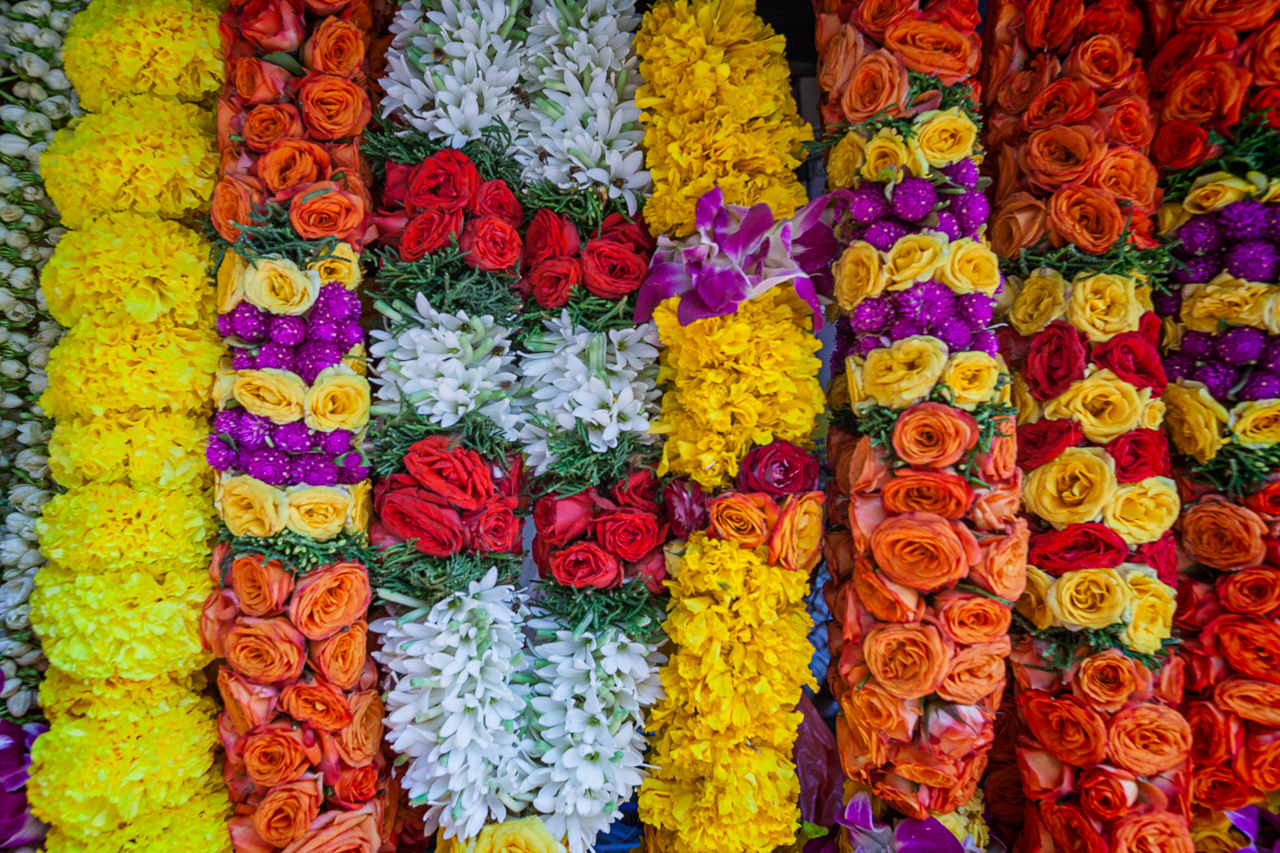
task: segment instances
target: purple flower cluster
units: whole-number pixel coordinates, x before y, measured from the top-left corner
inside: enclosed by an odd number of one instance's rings
[[[244,301],[218,319],[218,331],[225,337],[239,339],[233,357],[234,370],[276,369],[294,372],[310,385],[324,369],[340,363],[344,355],[363,341],[363,331],[359,320],[361,308],[358,296],[337,282],[323,285],[306,318],[272,314]]]
[[[837,337],[833,363],[838,371],[848,355],[866,356],[872,349],[888,346],[894,341],[913,336],[926,335],[938,338],[952,351],[982,351],[994,356],[999,351],[996,336],[990,329],[994,308],[992,298],[979,293],[956,295],[947,286],[937,282],[918,282],[904,291],[888,292],[861,302],[849,316],[842,317],[837,325]]]
[[[1207,283],[1223,272],[1247,281],[1263,283],[1275,283],[1280,272],[1280,205],[1262,203],[1249,198],[1226,206],[1215,212],[1195,216],[1181,226],[1174,235],[1182,243],[1173,253],[1179,262],[1172,271],[1172,279],[1179,284]]]
[[[942,232],[952,241],[966,237],[977,238],[990,213],[989,203],[985,194],[978,189],[978,171],[971,161],[964,160],[942,170],[948,181],[938,184],[927,178],[908,177],[886,191],[886,184],[866,181],[848,194],[848,220],[840,234],[848,242],[862,239],[880,251],[888,251],[900,237],[926,229]],[[955,193],[939,193],[939,185]]]
[[[368,477],[369,469],[356,446],[355,433],[343,429],[325,433],[312,430],[300,421],[277,425],[268,418],[236,409],[218,412],[214,417],[212,433],[205,451],[209,465],[220,472],[239,471],[276,487],[296,485],[327,486],[358,483]]]
[[[1280,337],[1268,335],[1261,330],[1245,327],[1235,327],[1221,335],[1190,331],[1185,333],[1178,351],[1169,353],[1164,361],[1166,373],[1170,381],[1184,379],[1203,383],[1215,399],[1227,405],[1254,400],[1280,398]]]

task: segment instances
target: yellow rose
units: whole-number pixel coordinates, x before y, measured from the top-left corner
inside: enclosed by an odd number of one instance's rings
[[[1160,336],[1162,353],[1167,355],[1171,352],[1180,351],[1182,338],[1185,328],[1174,316],[1169,316],[1162,319]]]
[[[1258,186],[1261,194],[1257,196],[1257,200],[1265,204],[1269,204],[1276,203],[1280,198],[1280,178],[1274,178],[1268,179],[1266,176],[1251,172],[1248,177]],[[1256,175],[1257,180],[1254,179]]]
[[[1245,179],[1237,178],[1226,172],[1216,172],[1201,176],[1193,184],[1182,203],[1183,209],[1192,214],[1202,214],[1211,212],[1253,195],[1257,192],[1257,187]]]
[[[903,290],[918,282],[929,280],[939,266],[945,262],[948,248],[945,236],[934,232],[923,232],[902,237],[888,251],[883,273],[890,283],[888,290]]]
[[[284,529],[287,515],[286,497],[283,492],[247,475],[220,478],[216,488],[214,505],[233,536],[267,537],[277,535]]]
[[[910,159],[910,154],[900,133],[882,127],[876,135],[866,142],[864,153],[866,159],[860,170],[863,179],[884,181],[896,184],[904,177],[904,169]]]
[[[350,245],[344,242],[337,244],[331,255],[309,264],[307,269],[315,272],[321,285],[333,282],[341,283],[347,290],[356,290],[362,279],[359,258]]]
[[[235,382],[238,372],[230,368],[230,358],[224,358],[224,363],[215,376],[212,396],[215,404],[220,409],[225,408],[234,398],[234,390]]]
[[[1164,477],[1150,477],[1137,482],[1118,485],[1112,501],[1103,509],[1103,521],[1108,527],[1121,535],[1130,546],[1137,546],[1157,541],[1177,520],[1180,508],[1180,502],[1174,480]]]
[[[848,132],[830,151],[827,162],[827,177],[832,188],[852,188],[857,181],[858,171],[866,160],[865,141],[861,135],[855,132]]]
[[[313,304],[319,292],[320,282],[318,274],[311,270],[301,270],[292,261],[285,259],[261,259],[247,266],[242,275],[242,284],[245,300],[271,313],[281,315],[301,315]]]
[[[1135,293],[1140,304],[1145,312],[1154,312],[1154,304],[1152,296],[1152,288],[1146,281],[1145,277],[1139,275],[1134,277],[1137,282],[1135,289]]]
[[[825,390],[829,406],[834,409],[852,406],[852,402],[849,390],[848,376],[832,373]]]
[[[235,400],[252,414],[267,417],[277,424],[289,423],[301,419],[304,413],[303,404],[307,389],[301,378],[292,372],[270,368],[258,370],[242,370],[237,373],[232,383],[232,393]]]
[[[1013,307],[1022,288],[1023,283],[1020,278],[1010,275],[1005,278],[1005,285],[995,297],[994,310],[995,317],[1007,318]]]
[[[1165,202],[1159,209],[1156,222],[1159,233],[1163,235],[1170,235],[1192,218],[1192,214],[1185,210],[1179,202]]]
[[[1066,308],[1068,285],[1064,278],[1054,270],[1042,268],[1034,271],[1023,283],[1009,313],[1010,324],[1023,336],[1031,336],[1042,330],[1050,323],[1064,316]]]
[[[1264,284],[1254,283],[1231,277],[1223,273],[1209,283],[1184,286],[1180,317],[1187,328],[1192,331],[1217,333],[1219,321],[1263,328],[1266,309],[1266,300],[1276,289]]]
[[[945,284],[956,294],[965,294],[977,292],[992,296],[1000,284],[998,260],[994,252],[983,244],[970,238],[964,238],[950,244],[949,250],[943,262],[938,266],[934,276],[936,280]]]
[[[1072,382],[1067,391],[1044,404],[1044,417],[1051,419],[1066,418],[1075,420],[1080,424],[1086,437],[1095,444],[1105,444],[1117,437],[1136,428],[1151,394],[1151,388],[1139,390],[1132,384],[1121,379],[1108,369],[1095,370],[1084,379]]]
[[[346,526],[352,506],[351,494],[339,488],[318,486],[312,487],[300,486],[288,489],[285,494],[287,501],[287,515],[285,525],[290,530],[318,541],[327,541],[342,532]]]
[[[1165,430],[1179,453],[1191,457],[1204,464],[1212,460],[1224,444],[1220,429],[1229,422],[1230,417],[1226,409],[1217,402],[1202,383],[1181,380],[1168,385],[1162,399],[1166,405]]]
[[[1144,309],[1138,297],[1135,279],[1125,276],[1109,274],[1079,275],[1073,285],[1066,313],[1067,320],[1094,343],[1105,342],[1118,333],[1137,331]]]
[[[1026,481],[1023,494],[1024,504],[1028,510],[1060,530],[1070,524],[1096,521],[1100,517],[1104,507],[1112,501],[1117,487],[1113,459],[1102,449],[1073,447],[1065,450],[1057,457],[1032,471]]]
[[[348,518],[345,527],[346,532],[353,534],[362,534],[368,532],[372,511],[372,489],[370,480],[363,480],[351,487],[350,492],[351,505]]]
[[[1128,623],[1121,635],[1121,640],[1129,649],[1142,654],[1153,654],[1160,650],[1163,641],[1171,636],[1172,621],[1176,608],[1175,591],[1148,573],[1149,569],[1133,567],[1126,576],[1131,602],[1127,616]]]
[[[1262,300],[1256,323],[1252,324],[1263,329],[1269,333],[1275,335],[1280,334],[1280,287],[1267,287],[1266,294]]]
[[[1054,578],[1033,565],[1027,565],[1027,580],[1025,590],[1016,603],[1015,609],[1035,625],[1037,629],[1044,630],[1052,627],[1054,620],[1053,614],[1048,609],[1048,594]]]
[[[1161,399],[1153,398],[1148,400],[1140,415],[1137,427],[1141,429],[1160,429],[1163,425],[1166,409],[1165,403]]]
[[[1068,572],[1056,579],[1050,587],[1047,596],[1047,605],[1056,620],[1069,628],[1082,629],[1101,629],[1119,622],[1129,606],[1132,598],[1131,588],[1116,569],[1086,568]]]
[[[864,380],[865,362],[863,358],[855,356],[846,357],[845,386],[850,406],[854,406],[867,400],[868,396]]]
[[[862,379],[866,394],[882,406],[899,409],[926,398],[941,377],[948,358],[947,346],[936,338],[925,336],[913,336],[898,341],[888,348],[873,350],[865,360]]]
[[[244,297],[243,275],[248,266],[244,258],[233,250],[227,249],[217,271],[217,309],[219,313],[228,313],[240,303]]]
[[[951,355],[944,368],[941,383],[949,387],[952,393],[952,405],[967,411],[973,411],[978,404],[990,402],[995,395],[1002,373],[1001,365],[996,359],[984,352],[976,351],[967,351]]]
[[[851,312],[865,299],[879,296],[884,290],[887,283],[879,252],[868,243],[858,240],[845,249],[833,267],[835,297],[841,309],[847,313]]]
[[[365,347],[362,342],[353,346],[346,356],[343,357],[342,364],[344,365],[358,376],[367,376],[367,360]]]
[[[357,375],[345,365],[337,365],[326,369],[319,374],[310,388],[306,389],[303,401],[306,426],[325,433],[339,429],[358,431],[369,422],[370,387],[366,378]]]
[[[1229,421],[1231,431],[1239,444],[1261,448],[1272,446],[1280,442],[1280,399],[1267,399],[1241,403],[1231,410]]]
[[[476,837],[466,842],[461,842],[456,838],[445,840],[441,837],[437,846],[439,853],[566,853],[565,847],[550,834],[541,818],[536,815],[518,819],[509,819],[502,823],[485,825]]]
[[[942,111],[936,110],[921,113],[916,119],[916,132],[911,141],[912,150],[920,153],[930,166],[940,169],[972,155],[977,139],[977,127],[970,118],[957,107]]]
[[[1205,809],[1193,810],[1193,815],[1190,826],[1190,833],[1196,853],[1232,853],[1248,845],[1248,839],[1240,830],[1235,829],[1225,812]]]
[[[1010,386],[1011,392],[1011,404],[1017,408],[1017,425],[1020,426],[1038,422],[1043,416],[1041,404],[1030,394],[1029,389],[1021,373],[1013,374],[1013,380]]]

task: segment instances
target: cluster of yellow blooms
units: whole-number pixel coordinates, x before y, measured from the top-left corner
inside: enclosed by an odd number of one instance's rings
[[[813,138],[810,126],[800,118],[790,91],[790,73],[784,54],[785,41],[755,14],[754,0],[663,0],[648,12],[634,42],[644,83],[635,96],[645,127],[646,161],[654,183],[654,193],[645,206],[646,223],[655,232],[681,237],[694,232],[696,200],[718,186],[726,203],[746,206],[767,202],[778,219],[788,217],[807,201],[805,191],[792,172],[803,160],[803,144]]]
[[[812,624],[803,602],[809,586],[807,573],[769,566],[765,549],[748,549],[695,532],[681,558],[668,564],[674,578],[668,582],[673,601],[663,628],[678,649],[660,676],[666,696],[651,714],[653,773],[644,781],[639,800],[642,818],[659,831],[658,849],[684,853],[745,853],[770,850],[792,842],[797,831],[799,783],[791,755],[801,715],[793,710],[803,686],[817,687],[807,665],[813,651],[806,637]]]
[[[50,501],[37,528],[49,564],[38,573],[30,617],[51,664],[40,698],[52,728],[35,743],[28,793],[35,815],[52,824],[46,847],[52,853],[133,849],[210,853],[230,848],[224,826],[230,803],[216,763],[216,710],[199,670],[211,660],[198,634],[201,607],[213,586],[207,571],[215,525],[211,473],[203,453],[221,344],[213,328],[214,289],[208,277],[208,243],[180,222],[208,203],[218,169],[212,117],[195,103],[221,86],[218,9],[200,0],[101,0],[75,19],[65,45],[65,70],[91,113],[55,138],[41,163],[49,194],[70,229],[45,269],[43,284],[53,316],[71,329],[50,357],[42,407],[57,420],[50,446],[50,470],[67,491]]]

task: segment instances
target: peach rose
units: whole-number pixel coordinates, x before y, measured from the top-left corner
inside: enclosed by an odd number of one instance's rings
[[[1245,726],[1241,718],[1230,709],[1218,705],[1213,702],[1199,701],[1189,703],[1184,712],[1192,733],[1192,746],[1189,756],[1196,767],[1229,763],[1234,755],[1242,748],[1245,732]]]
[[[1101,102],[1100,109],[1108,121],[1108,137],[1111,142],[1130,145],[1145,153],[1153,140],[1156,130],[1150,107],[1146,100],[1137,97],[1126,89],[1110,94]]]
[[[1198,768],[1192,777],[1191,795],[1198,806],[1219,811],[1227,811],[1240,809],[1249,805],[1262,802],[1266,797],[1264,793],[1249,785],[1234,768],[1228,764]]]
[[[981,40],[975,32],[963,33],[947,23],[919,18],[905,17],[900,19],[886,32],[884,42],[886,48],[901,59],[909,70],[934,75],[942,85],[953,85],[977,73],[981,57]]]
[[[359,86],[344,78],[317,72],[310,72],[297,87],[297,103],[304,123],[314,138],[321,140],[333,140],[356,136],[363,131],[371,116],[371,104],[367,93]]]
[[[942,629],[956,644],[970,645],[995,642],[1007,634],[1011,623],[1012,609],[983,595],[955,590],[948,590],[934,595],[932,603]]]
[[[253,108],[246,116],[241,132],[247,146],[254,151],[263,152],[269,149],[273,143],[286,138],[294,138],[303,137],[304,131],[297,109],[291,105],[263,104]]]
[[[1229,126],[1238,123],[1252,77],[1251,73],[1227,57],[1215,56],[1196,59],[1184,67],[1169,85],[1161,110],[1162,121],[1188,120],[1202,125]]]
[[[958,650],[943,681],[937,690],[939,696],[946,700],[968,705],[975,705],[988,696],[1003,689],[1006,669],[1005,659],[1012,650],[1008,636],[994,642],[972,645]]]
[[[1228,53],[1238,47],[1239,39],[1233,28],[1220,25],[1214,26],[1199,25],[1176,33],[1164,42],[1146,69],[1151,86],[1156,91],[1163,92],[1180,72],[1194,61],[1200,58]]]
[[[1228,615],[1217,618],[1204,629],[1205,634],[1211,636],[1219,652],[1238,673],[1247,677],[1280,684],[1280,623],[1249,616]]]
[[[1029,543],[1029,532],[1026,519],[1018,518],[1005,536],[985,536],[979,543],[982,560],[971,570],[971,577],[979,586],[1011,603],[1016,602],[1026,588],[1026,566]]]
[[[343,808],[353,809],[370,800],[378,793],[379,771],[374,765],[357,768],[345,767],[340,771],[338,778],[333,787],[333,794],[331,802]]]
[[[917,621],[924,616],[925,604],[918,592],[910,587],[893,582],[880,573],[864,557],[856,556],[851,580],[852,586],[859,603],[878,619],[888,622],[906,622]]]
[[[1019,743],[1016,751],[1017,763],[1024,781],[1025,793],[1028,798],[1036,801],[1057,799],[1071,791],[1074,778],[1075,768],[1059,760],[1049,750],[1042,748],[1033,740],[1025,739]]]
[[[1055,125],[1072,125],[1089,119],[1098,107],[1098,98],[1093,88],[1084,81],[1073,77],[1063,77],[1055,80],[1039,92],[1030,102],[1021,118],[1023,127],[1029,131],[1048,128]]]
[[[1253,77],[1252,86],[1259,87],[1280,84],[1280,20],[1276,20],[1256,34],[1249,55]]]
[[[1267,566],[1257,566],[1222,576],[1218,581],[1217,594],[1220,601],[1231,612],[1248,615],[1273,615],[1280,607],[1280,570]]]
[[[1092,172],[1107,152],[1107,142],[1100,128],[1088,124],[1069,126],[1056,125],[1044,129],[1032,131],[1018,152],[1017,166],[1034,189],[1050,193],[1062,187],[1079,184]]]
[[[308,660],[310,665],[321,677],[341,690],[350,690],[355,686],[364,667],[367,649],[367,623],[361,619],[324,640],[310,642]]]
[[[1133,69],[1134,51],[1125,47],[1118,35],[1104,33],[1092,36],[1076,44],[1072,50],[1065,67],[1066,72],[1100,90],[1107,91],[1119,88],[1129,81]]]
[[[863,640],[862,647],[867,667],[886,692],[903,699],[917,699],[935,692],[945,677],[954,654],[954,646],[935,626],[917,622],[881,625],[867,632]]]
[[[218,657],[226,657],[226,637],[241,610],[233,590],[224,588],[219,589],[215,588],[206,599],[202,608],[199,625],[203,648]]]
[[[345,190],[337,183],[330,181],[320,181],[315,183],[299,185],[276,197],[276,201],[282,202],[288,201],[290,223],[303,239],[318,240],[333,237],[360,244],[363,237],[359,232],[366,219],[369,208],[361,194]]]
[[[925,820],[929,815],[927,801],[928,787],[919,788],[916,784],[889,770],[871,774],[872,786],[872,793],[887,803],[894,809],[909,817],[919,820]],[[927,800],[922,803],[922,795]]]
[[[1238,32],[1256,29],[1268,21],[1280,8],[1280,0],[1187,0],[1179,7],[1176,19],[1178,30],[1197,25],[1226,26]]]
[[[294,577],[278,559],[264,563],[261,553],[237,557],[233,560],[231,570],[231,584],[242,611],[250,616],[260,617],[275,616],[283,611],[294,589]]]
[[[282,719],[257,730],[245,738],[242,754],[245,771],[256,786],[265,789],[293,781],[301,777],[311,765],[318,765],[322,759],[322,750],[314,731],[305,726],[299,726],[291,720]]]
[[[709,521],[707,535],[711,538],[729,541],[749,549],[759,547],[768,541],[769,533],[778,521],[778,509],[772,498],[765,494],[749,493],[726,493],[707,502]]]
[[[343,761],[350,767],[361,767],[370,764],[379,751],[382,742],[384,706],[376,688],[352,693],[348,698],[353,721],[335,735],[336,748]]]
[[[873,445],[869,437],[863,436],[841,458],[832,457],[835,461],[837,481],[842,491],[847,495],[870,494],[878,493],[886,480],[888,472],[888,458],[883,448]]]
[[[853,14],[853,21],[859,31],[866,34],[877,41],[882,42],[888,29],[900,19],[919,10],[918,0],[866,0],[866,2],[859,3]]]
[[[936,789],[948,789],[958,785],[963,768],[963,761],[939,757],[914,747],[902,747],[897,750],[893,760],[893,769],[895,773],[914,783]]]
[[[881,496],[885,509],[896,514],[918,511],[928,512],[950,519],[961,519],[968,509],[973,497],[973,493],[966,480],[958,475],[934,471],[918,471],[910,469],[900,469],[895,476],[884,484]]]
[[[1158,206],[1161,194],[1157,189],[1157,171],[1149,159],[1135,148],[1127,146],[1112,146],[1099,162],[1089,178],[1089,185],[1111,193],[1115,198],[1128,201],[1139,208],[1153,213]]]
[[[1047,54],[1035,54],[1024,68],[1021,61],[1018,68],[1003,78],[992,77],[997,87],[996,99],[999,107],[1008,117],[1001,121],[999,115],[994,116],[988,137],[988,145],[996,145],[1008,141],[1017,135],[1021,129],[1021,123],[1016,117],[1024,112],[1034,98],[1059,76],[1062,64],[1057,57]]]
[[[1029,729],[1037,734],[1047,750],[1062,762],[1080,767],[1101,763],[1107,752],[1107,729],[1101,716],[1073,697],[1067,696],[1056,698],[1043,690],[1026,690],[1017,697],[1018,706]]]
[[[1081,776],[1077,785],[1081,806],[1090,817],[1103,822],[1117,819],[1130,812],[1138,800],[1139,788],[1136,777],[1125,771],[1102,765],[1089,770]]]
[[[328,153],[321,145],[305,139],[286,137],[275,142],[254,164],[254,172],[273,194],[295,186],[328,180],[330,173],[330,158]]]
[[[1116,203],[1108,194],[1090,187],[1078,186],[1056,190],[1050,198],[1048,209],[1048,226],[1053,232],[1058,241],[1071,243],[1087,253],[1097,255],[1107,251],[1119,237],[1123,229],[1125,220]]]
[[[845,120],[853,124],[859,124],[883,112],[892,115],[900,115],[908,88],[908,69],[897,56],[883,49],[864,54],[854,67],[847,85],[840,98],[840,104]]]
[[[252,824],[259,837],[273,847],[285,847],[303,835],[318,816],[324,798],[321,777],[317,774],[309,774],[290,782],[274,787],[261,801],[252,815]]]
[[[1220,708],[1233,712],[1243,719],[1280,729],[1280,685],[1263,681],[1232,677],[1221,682],[1214,688],[1214,701]]]
[[[319,732],[335,732],[349,725],[353,721],[346,697],[340,690],[318,678],[300,680],[285,688],[281,695],[281,708],[297,721],[308,723]]]
[[[892,443],[897,456],[910,465],[940,468],[951,466],[960,461],[968,451],[976,446],[978,438],[977,422],[968,413],[939,403],[925,402],[908,407],[898,417],[892,433]]]
[[[226,636],[226,658],[230,667],[254,684],[272,684],[291,681],[300,676],[306,659],[305,638],[285,617],[268,618],[240,617]]]
[[[1022,470],[1018,470],[1013,478],[992,483],[989,488],[980,488],[975,490],[975,499],[968,517],[979,530],[994,531],[1002,529],[1013,522],[1021,506],[1022,480]]]
[[[1102,713],[1116,713],[1136,694],[1141,698],[1143,693],[1150,694],[1151,678],[1150,673],[1118,649],[1107,649],[1088,657],[1075,661],[1068,672],[1072,693],[1075,697],[1092,709]]]
[[[215,229],[223,239],[233,242],[239,238],[240,232],[238,225],[252,224],[252,210],[254,205],[261,204],[264,199],[262,187],[258,180],[249,176],[228,176],[222,178],[215,186],[213,191],[210,216]]]
[[[1209,496],[1185,510],[1177,525],[1181,535],[1181,545],[1191,557],[1202,564],[1220,570],[1230,570],[1253,566],[1262,562],[1266,552],[1266,546],[1263,538],[1267,533],[1267,526],[1258,515],[1248,508],[1231,503],[1218,496]]]
[[[978,783],[988,764],[988,756],[985,751],[969,755],[958,760],[960,767],[955,787],[931,788],[928,805],[931,810],[939,813],[948,814],[955,811],[971,800],[977,790]]]
[[[244,105],[255,105],[273,102],[281,98],[290,75],[285,69],[257,58],[248,57],[236,60],[232,69],[233,84],[237,96]]]
[[[892,581],[925,592],[934,592],[951,586],[968,575],[971,567],[981,560],[981,552],[973,535],[964,525],[928,512],[910,512],[886,519],[871,535],[871,548],[878,567]]]
[[[274,718],[279,700],[279,691],[271,686],[254,684],[224,665],[218,669],[217,686],[224,705],[224,710],[236,734],[243,736]]]
[[[1118,712],[1111,719],[1108,726],[1108,755],[1114,763],[1139,775],[1151,776],[1174,768],[1186,760],[1191,748],[1191,730],[1185,718],[1175,710],[1166,706],[1152,703],[1132,706]]]
[[[883,733],[891,741],[906,743],[913,739],[920,712],[919,702],[914,699],[903,699],[892,695],[873,679],[846,692],[840,703],[847,717],[863,721],[871,728]]]
[[[1083,0],[1068,0],[1064,2],[1057,0],[1028,0],[1023,10],[1024,20],[1024,38],[1028,47],[1033,50],[1051,50],[1056,48],[1066,40],[1080,23],[1084,14]]]
[[[298,840],[283,849],[282,853],[375,853],[381,848],[381,838],[373,804],[368,802],[358,810],[350,811],[339,809],[324,812]]]
[[[1117,822],[1111,832],[1110,853],[1193,853],[1194,849],[1186,817],[1169,812],[1130,815]]]
[[[364,566],[356,563],[336,563],[321,569],[310,572],[298,583],[289,607],[289,616],[303,636],[311,640],[323,640],[363,618],[371,602],[372,595],[367,572]]]
[[[1259,728],[1255,729],[1251,728],[1242,748],[1236,753],[1234,767],[1245,783],[1260,791],[1273,791],[1280,788],[1280,730]]]
[[[1034,247],[1046,233],[1048,212],[1044,202],[1025,192],[1016,192],[1003,200],[995,210],[990,226],[990,238],[993,250],[1003,257],[1010,258],[1017,257],[1021,250]]]
[[[825,492],[815,491],[799,495],[789,495],[785,498],[769,540],[769,561],[771,565],[779,565],[789,570],[809,572],[820,562],[823,531],[823,507]]]
[[[1009,479],[1017,472],[1017,453],[1016,420],[1012,415],[995,420],[995,428],[989,449],[978,453],[975,457],[978,472],[987,482]]]
[[[351,77],[359,70],[365,55],[364,37],[358,27],[337,17],[327,17],[313,30],[302,51],[302,62],[309,70],[344,77]]]

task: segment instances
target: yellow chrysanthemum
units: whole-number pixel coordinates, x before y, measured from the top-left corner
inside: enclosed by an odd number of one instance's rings
[[[126,824],[116,825],[85,833],[84,837],[74,837],[55,824],[46,838],[44,848],[48,853],[230,853],[233,849],[226,825],[231,816],[231,809],[221,772],[211,771],[193,790],[191,798],[181,805],[141,815]]]
[[[210,197],[217,178],[218,157],[214,140],[214,113],[197,105],[141,94],[116,101],[103,112],[85,116],[70,129],[59,131],[40,162],[48,194],[57,206],[64,224],[73,229],[83,229],[91,217],[114,211],[133,211],[174,219],[196,209]]]
[[[66,487],[82,486],[89,482],[128,484],[136,488],[148,486],[195,491],[212,486],[213,472],[205,460],[205,446],[210,432],[205,419],[179,413],[133,409],[125,412],[113,411],[100,416],[77,416],[58,419],[49,446],[49,464],[54,480]]]
[[[212,382],[223,352],[221,340],[211,322],[187,326],[162,318],[154,323],[121,322],[101,326],[88,317],[75,325],[52,352],[47,369],[49,386],[40,401],[46,412],[57,419],[77,415],[100,415],[109,410],[126,410],[134,407],[183,412],[208,412],[212,407]]]
[[[178,322],[206,324],[213,313],[215,291],[207,275],[209,244],[196,233],[180,224],[130,212],[115,212],[91,219],[83,230],[69,231],[59,242],[52,257],[41,273],[41,282],[52,316],[63,325],[72,326],[85,315],[101,326],[126,320],[147,324],[166,314]]]
[[[660,415],[650,431],[667,436],[658,473],[687,475],[711,490],[730,484],[736,475],[741,459],[752,446],[782,439],[809,444],[817,415],[824,409],[825,399],[817,376],[821,363],[815,355],[822,344],[811,334],[812,310],[787,287],[779,287],[741,305],[734,314],[700,320],[682,327],[676,317],[677,299],[667,300],[654,314],[665,349],[659,379],[668,383]]]
[[[65,716],[140,721],[150,718],[157,707],[196,703],[208,685],[202,671],[196,671],[185,677],[164,676],[147,680],[134,680],[115,678],[79,680],[59,669],[50,668],[40,687],[41,708],[50,720]]]
[[[212,657],[203,650],[199,630],[201,607],[214,586],[205,569],[176,568],[160,573],[130,570],[87,571],[69,569],[52,562],[38,572],[31,598],[31,621],[51,664],[79,678],[104,678],[151,679],[170,673],[186,674],[207,664]]]
[[[48,502],[37,525],[43,555],[79,572],[136,569],[159,573],[179,568],[197,570],[206,568],[209,541],[215,530],[213,506],[209,493],[153,488],[136,489],[126,485],[94,483],[72,489]]]

